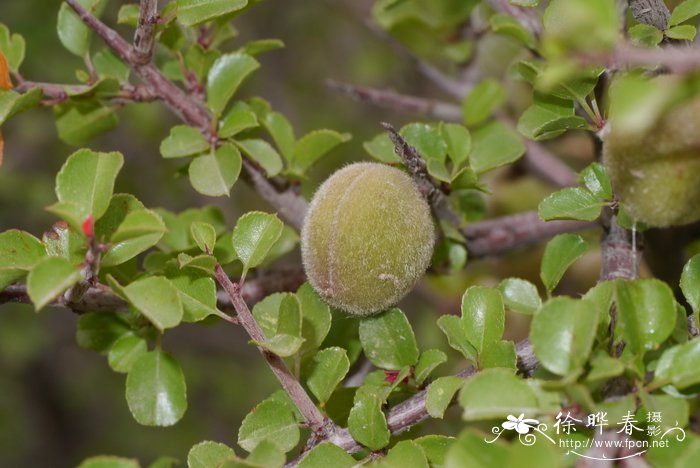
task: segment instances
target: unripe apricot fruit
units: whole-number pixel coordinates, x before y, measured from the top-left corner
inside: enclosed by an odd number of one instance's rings
[[[700,99],[695,99],[671,110],[658,119],[650,128],[643,132],[631,132],[617,131],[613,121],[609,133],[604,136],[603,160],[617,197],[623,202],[626,212],[634,219],[656,227],[687,224],[700,219],[700,185],[698,177],[700,173]]]
[[[304,223],[301,242],[303,263],[308,279],[316,291],[331,305],[354,315],[363,316],[381,311],[393,305],[410,291],[427,268],[431,258],[434,242],[434,229],[429,207],[411,178],[399,169],[377,163],[355,163],[338,170],[321,185],[310,204]]]

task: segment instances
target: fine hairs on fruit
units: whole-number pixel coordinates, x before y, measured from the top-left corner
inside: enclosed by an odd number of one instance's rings
[[[612,119],[609,130],[603,136],[603,160],[617,197],[624,205],[626,212],[634,219],[655,227],[687,224],[700,219],[700,185],[698,178],[700,171],[700,97],[664,112],[656,121],[640,130],[621,129]],[[659,85],[672,86],[673,76],[657,77],[654,82]]]
[[[354,315],[363,316],[379,312],[393,305],[410,291],[425,271],[431,259],[434,242],[434,227],[429,207],[411,178],[400,170],[380,163],[355,163],[338,170],[321,185],[310,204],[302,231],[302,259],[307,276],[314,289],[331,305]]]

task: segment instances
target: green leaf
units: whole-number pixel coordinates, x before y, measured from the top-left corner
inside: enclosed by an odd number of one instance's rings
[[[616,289],[616,299],[618,320],[615,334],[618,339],[626,341],[626,349],[639,353],[649,350],[655,349],[668,338],[674,328],[676,319],[675,306],[675,299],[672,291],[666,283],[655,279],[639,279],[631,281],[618,281]]]
[[[415,367],[414,374],[416,382],[420,385],[425,381],[436,367],[443,363],[447,362],[447,357],[445,353],[437,349],[430,349],[422,352]]]
[[[200,255],[193,257],[184,253],[179,253],[177,258],[180,269],[189,268],[193,268],[204,272],[210,275],[214,275],[216,263],[217,263],[216,258],[210,255]]]
[[[697,364],[700,357],[700,340],[694,339],[684,344],[674,346],[665,350],[658,362],[655,373],[654,380],[651,385],[662,385],[671,384],[678,389],[681,390],[696,384],[700,383],[700,369]]]
[[[473,132],[472,136],[473,144],[472,151],[469,158],[472,169],[479,175],[501,166],[514,162],[524,154],[525,150],[525,146],[515,132],[510,129],[504,124],[498,121],[494,121],[486,124]]]
[[[554,138],[560,135],[569,129],[576,128],[585,128],[587,124],[585,120],[575,115],[574,106],[572,100],[559,98],[551,95],[545,95],[536,92],[533,105],[526,109],[518,121],[517,129],[523,135],[532,140],[544,140]]]
[[[583,300],[560,297],[551,300],[535,315],[531,324],[530,337],[535,353],[542,365],[549,371],[562,376],[566,376],[580,370],[586,362],[591,351],[597,328],[599,310],[593,304]]]
[[[385,389],[375,385],[364,385],[359,388],[355,394],[353,406],[348,417],[348,429],[353,438],[358,442],[366,446],[372,450],[378,450],[384,447],[389,443],[390,437],[390,432],[388,428],[386,418],[381,409],[385,399]]]
[[[261,212],[249,212],[239,218],[233,231],[232,241],[235,250],[244,267],[244,275],[250,269],[262,263],[271,248],[280,236],[283,229],[283,223],[276,216]]]
[[[298,424],[293,413],[285,404],[275,400],[268,399],[257,405],[245,418],[240,427],[238,435],[238,443],[241,447],[250,452],[254,450],[262,441],[267,440],[273,443],[283,452],[287,452],[294,448],[299,441],[300,436]]]
[[[190,181],[194,189],[198,192],[205,195],[215,197],[224,195],[228,196],[231,189],[237,180],[241,170],[242,162],[241,156],[237,148],[229,143],[225,143],[213,152],[196,157],[191,163],[188,170]]]
[[[130,68],[108,48],[106,46],[96,53],[92,58],[93,66],[100,77],[110,77],[124,83],[128,82],[130,73]]]
[[[356,460],[343,449],[332,443],[325,442],[318,445],[306,454],[299,464],[299,468],[326,468],[330,467],[337,468],[352,468],[357,464]]]
[[[441,134],[447,146],[447,153],[456,168],[461,167],[467,160],[472,147],[471,135],[467,129],[462,125],[447,123],[443,123],[440,128]],[[453,174],[457,173],[453,169]]]
[[[258,115],[258,119],[272,137],[277,147],[284,157],[290,162],[293,157],[296,138],[290,122],[281,113],[273,112],[268,109],[262,115]]]
[[[217,237],[215,229],[211,224],[200,222],[193,222],[190,228],[192,237],[199,248],[201,250],[206,253],[210,253],[213,252]]]
[[[641,406],[638,411],[638,420],[642,420],[642,418],[647,418],[650,412],[655,412],[662,415],[661,421],[655,423],[663,429],[669,429],[676,426],[681,427],[686,427],[689,419],[689,401],[670,395],[654,395],[642,390],[639,394],[641,402]]]
[[[68,289],[81,280],[82,276],[80,272],[80,267],[74,265],[68,260],[62,257],[49,257],[36,264],[29,274],[27,280],[27,292],[35,307],[35,310],[38,311],[54,300]]]
[[[91,457],[83,461],[77,468],[140,468],[140,464],[137,460],[105,455],[98,455],[100,456]]]
[[[538,209],[538,213],[540,218],[546,221],[557,219],[571,219],[587,221],[593,221],[599,216],[602,209],[602,203],[592,194],[587,189],[579,187],[568,187],[551,194],[540,203]]]
[[[109,350],[108,357],[108,361],[109,365],[115,372],[128,373],[133,365],[140,357],[148,352],[147,342],[143,338],[127,332],[115,341]]]
[[[187,462],[188,468],[205,468],[218,467],[227,459],[236,455],[233,449],[222,443],[210,441],[204,441],[197,444],[190,449],[187,458]]]
[[[418,361],[419,353],[414,333],[409,322],[403,312],[397,308],[393,308],[377,315],[365,318],[360,323],[359,336],[366,356],[374,365],[382,369],[391,370],[399,370],[404,367],[414,365]]]
[[[72,53],[82,58],[86,55],[89,49],[91,34],[91,29],[86,25],[82,21],[68,4],[63,3],[59,10],[57,26],[58,37],[64,47]],[[77,0],[78,3],[94,16],[99,17],[106,4],[106,0]]]
[[[588,250],[588,243],[581,236],[573,234],[560,234],[551,239],[548,243],[545,249],[542,260],[540,272],[540,277],[548,292],[550,292],[555,288],[570,265],[583,255]]]
[[[425,403],[426,409],[429,415],[434,418],[442,419],[445,411],[453,399],[457,391],[461,389],[465,382],[465,379],[455,376],[449,376],[445,377],[440,377],[430,384],[427,391]]]
[[[425,454],[422,448],[412,440],[405,440],[399,442],[391,448],[388,453],[384,458],[377,462],[377,467],[388,468],[402,468],[406,467],[419,468],[429,468],[428,462]],[[372,463],[368,466],[374,466]]]
[[[92,216],[94,220],[98,220],[106,211],[110,202],[116,177],[123,164],[123,157],[119,152],[101,153],[85,149],[81,149],[69,156],[56,177],[56,194],[60,202],[74,204],[80,208],[85,217]]]
[[[112,313],[88,312],[90,313],[81,314],[78,320],[76,338],[78,345],[84,348],[100,352],[108,351],[119,338],[130,332],[130,328],[124,319],[119,315]]]
[[[452,315],[443,315],[436,321],[439,327],[447,337],[450,346],[463,354],[465,358],[474,362],[475,364],[477,361],[477,352],[473,345],[469,343],[465,330],[463,326],[463,322],[459,317]]]
[[[486,344],[483,351],[480,356],[480,368],[506,368],[515,371],[517,367],[517,357],[514,342],[507,340],[499,340],[497,341],[492,341]]]
[[[296,294],[301,308],[302,318],[302,336],[305,340],[300,351],[302,355],[312,352],[319,348],[328,334],[331,327],[332,318],[330,308],[313,289],[308,282],[300,287]]]
[[[108,281],[113,290],[132,305],[162,332],[165,329],[174,327],[179,324],[183,316],[183,310],[178,291],[175,287],[167,278],[160,276],[155,276],[137,280],[124,287],[120,286],[113,277],[107,276]]]
[[[159,249],[167,253],[186,251],[196,248],[196,244],[192,238],[191,234],[190,225],[196,221],[205,222],[210,224],[215,227],[218,236],[222,234],[226,231],[226,225],[223,213],[219,208],[212,206],[206,206],[201,208],[194,208],[186,210],[176,215],[164,209],[156,209],[157,213],[162,217],[168,230],[158,245]]]
[[[668,22],[669,27],[677,25],[686,21],[700,14],[700,0],[686,0],[676,6],[672,12]]]
[[[427,435],[415,439],[412,441],[421,447],[432,466],[439,467],[444,465],[447,450],[455,439],[455,438],[441,435]]]
[[[304,339],[298,336],[283,333],[279,333],[263,342],[254,340],[251,341],[251,343],[261,347],[281,357],[290,357],[297,353],[301,347],[304,341]]]
[[[535,49],[537,45],[534,37],[531,32],[521,25],[516,19],[511,16],[506,14],[499,13],[489,17],[489,22],[491,27],[494,32],[506,35],[514,38],[526,46],[531,49]]]
[[[38,89],[33,89],[23,94],[20,94],[12,90],[0,90],[0,126],[8,120],[15,115],[36,106],[40,103],[43,93]]]
[[[177,18],[184,26],[193,26],[207,21],[211,21],[228,14],[241,10],[247,6],[249,0],[177,0]]]
[[[535,285],[526,280],[515,278],[505,278],[498,286],[503,298],[505,305],[508,309],[528,315],[534,314],[542,307],[542,302],[537,289]]]
[[[130,410],[137,423],[148,426],[172,426],[180,420],[186,411],[187,406],[186,383],[180,366],[177,361],[160,349],[156,349],[143,355],[133,363],[126,380],[126,399]]]
[[[608,200],[612,199],[613,193],[611,183],[608,177],[605,169],[602,164],[595,162],[586,167],[579,175],[579,179],[586,185],[586,187],[592,194],[601,199]]]
[[[349,141],[352,137],[347,133],[340,133],[331,130],[324,129],[313,131],[305,135],[296,142],[291,163],[291,170],[299,174],[303,174],[324,155],[340,144]]]
[[[20,34],[11,34],[7,26],[0,23],[0,49],[5,57],[10,71],[17,72],[25,57],[25,40]]]
[[[175,267],[166,269],[165,273],[168,278],[177,289],[183,306],[183,322],[197,322],[211,315],[221,316],[224,314],[217,309],[217,304],[216,285],[213,279],[208,274],[201,272],[199,269],[189,268],[182,270]]]
[[[102,242],[108,242],[123,222],[127,215],[135,211],[145,209],[144,205],[134,196],[130,194],[114,194],[111,198],[107,209],[100,219],[95,222],[94,229],[96,239]]]
[[[426,160],[436,160],[444,163],[446,158],[447,146],[436,126],[422,123],[411,123],[401,128],[400,133],[408,143],[415,147]]]
[[[534,7],[538,6],[540,0],[509,0],[509,3],[513,5],[521,6],[526,7]]]
[[[98,101],[92,100],[81,100],[79,101],[70,101],[66,103],[54,106],[54,112],[56,119],[56,125],[59,137],[68,144],[78,146],[86,143],[98,134],[116,127],[118,122],[114,107],[109,107],[104,105]]]
[[[625,368],[624,364],[621,360],[610,357],[607,353],[600,351],[590,360],[591,369],[586,377],[586,382],[594,382],[606,380],[620,375],[624,372]]]
[[[681,40],[692,41],[695,37],[697,33],[695,26],[691,25],[680,25],[671,27],[665,31],[666,36],[672,39]]]
[[[160,146],[160,153],[165,158],[177,158],[189,156],[201,153],[205,151],[209,148],[209,144],[198,129],[185,125],[178,125],[171,128],[168,136],[162,142]]]
[[[510,371],[502,369],[486,369],[467,379],[460,392],[459,403],[464,408],[463,419],[468,421],[500,418],[504,418],[509,415],[524,413],[530,417],[534,417],[538,412],[538,399],[533,389],[521,378],[517,377]]]
[[[636,45],[644,47],[652,47],[658,45],[663,40],[664,36],[663,32],[652,25],[642,24],[636,24],[628,29],[627,33],[631,41]]]
[[[272,177],[279,174],[283,168],[282,160],[280,156],[270,144],[263,140],[259,139],[236,140],[236,143],[243,152],[245,154],[264,169],[268,176]]]
[[[245,130],[257,127],[258,123],[257,118],[255,114],[245,102],[236,102],[232,108],[220,122],[219,135],[220,138],[229,138]]]
[[[314,355],[308,369],[307,386],[320,403],[324,404],[328,400],[338,384],[342,381],[349,369],[350,363],[345,349],[337,347],[332,347],[321,350]]]
[[[477,85],[473,89],[466,97],[462,103],[463,118],[465,123],[470,126],[476,125],[484,121],[504,102],[506,95],[505,90],[501,84],[494,79],[488,78],[483,80]]]
[[[688,303],[696,314],[700,311],[700,253],[691,258],[684,267],[683,270],[680,281],[680,287]]]
[[[166,231],[166,227],[160,217],[153,211],[145,209],[138,209],[127,214],[109,239],[111,244],[101,261],[101,266],[114,266],[124,263],[158,243]]]
[[[215,117],[219,117],[240,85],[246,77],[258,68],[260,64],[253,57],[238,53],[223,55],[214,63],[209,71],[207,81],[207,105]],[[236,4],[229,1],[220,0],[216,3],[231,5]]]
[[[251,56],[255,56],[273,50],[279,49],[284,47],[284,43],[278,39],[261,39],[247,42],[238,52],[244,53]]]
[[[66,223],[59,221],[53,225],[51,229],[42,235],[42,240],[49,256],[63,257],[71,262],[71,264],[78,265],[84,261],[87,248],[87,244],[86,237],[81,233],[79,233],[69,227]]]
[[[469,342],[480,355],[487,344],[501,339],[505,325],[505,314],[504,307],[500,292],[494,289],[478,286],[471,286],[462,297],[461,308],[462,315],[461,320],[465,335]]]
[[[371,140],[363,143],[363,147],[368,154],[379,161],[387,163],[394,163],[401,162],[401,160],[395,152],[394,146],[387,133],[380,133]]]
[[[267,440],[264,440],[259,443],[246,459],[244,466],[250,466],[250,465],[268,468],[282,468],[285,462],[285,454],[273,443]],[[228,468],[231,465],[225,464],[224,467]]]
[[[4,290],[7,286],[20,279],[27,273],[43,258],[47,255],[45,247],[37,238],[26,232],[13,229],[0,233],[0,290]]]

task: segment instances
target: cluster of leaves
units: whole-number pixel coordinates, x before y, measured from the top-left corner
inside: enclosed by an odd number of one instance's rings
[[[554,294],[566,270],[590,249],[582,236],[562,233],[547,243],[540,269],[543,297],[537,285],[520,278],[506,278],[495,287],[471,286],[462,296],[461,315],[444,315],[435,323],[470,372],[456,376],[434,374],[449,356],[438,348],[421,350],[407,316],[397,307],[360,321],[331,310],[307,283],[294,292],[271,294],[251,310],[265,338],[250,343],[280,357],[331,421],[344,428],[364,449],[354,456],[327,441],[307,452],[299,466],[354,466],[367,453],[386,450],[386,455],[369,466],[429,466],[560,465],[563,453],[556,445],[538,444],[536,452],[516,443],[486,443],[479,429],[518,413],[538,418],[550,429],[542,429],[554,440],[564,436],[554,431],[555,416],[566,408],[579,415],[605,411],[612,422],[629,413],[663,412],[665,428],[686,426],[698,404],[700,340],[690,338],[685,310],[667,284],[654,279],[603,281],[577,299]],[[206,206],[177,213],[146,207],[133,195],[112,193],[123,155],[80,149],[68,158],[56,178],[57,202],[46,209],[61,219],[41,239],[15,229],[0,234],[0,290],[22,280],[37,311],[56,301],[70,307],[95,290],[114,302],[113,312],[84,312],[78,321],[77,344],[103,354],[112,370],[126,374],[126,402],[138,424],[169,427],[181,419],[187,408],[186,379],[176,359],[162,349],[161,335],[182,323],[233,320],[218,302],[214,275],[218,264],[243,283],[251,269],[268,265],[297,247],[299,235],[274,215],[255,211],[241,216],[230,231],[220,210]],[[399,133],[424,156],[429,176],[447,189],[467,221],[484,215],[485,173],[520,159],[526,150],[521,136],[533,140],[553,139],[572,129],[599,130],[609,115],[598,107],[596,90],[603,68],[578,66],[572,57],[579,53],[610,52],[618,42],[619,16],[613,0],[551,0],[544,12],[541,37],[510,16],[492,11],[481,1],[380,0],[372,10],[377,23],[424,56],[455,66],[470,62],[475,40],[453,35],[476,12],[487,21],[489,33],[514,38],[526,58],[512,63],[513,75],[533,86],[532,101],[512,126],[501,116],[509,90],[497,79],[485,78],[462,100],[462,123],[408,123]],[[159,16],[155,62],[165,75],[202,101],[211,120],[210,128],[175,125],[159,146],[164,159],[190,158],[186,170],[194,189],[208,196],[227,196],[246,164],[291,182],[303,181],[309,167],[350,136],[330,130],[317,130],[297,138],[290,122],[261,98],[233,99],[242,83],[260,66],[255,56],[283,45],[274,39],[253,41],[225,51],[236,32],[229,22],[255,1],[178,0],[168,3]],[[130,85],[131,70],[106,48],[92,54],[90,31],[65,3],[58,13],[58,35],[64,47],[87,62],[76,74],[81,86],[66,87],[66,97],[54,107],[59,138],[78,146],[116,125],[116,102]],[[190,448],[187,462],[190,467],[241,466],[280,467],[302,443],[306,423],[291,397],[280,389],[254,407],[239,427],[237,444],[248,454],[241,456],[224,443],[205,441]],[[597,220],[604,205],[614,206],[612,187],[603,167],[595,162],[578,175],[582,185],[557,191],[540,202],[541,219]],[[392,438],[386,408],[421,394],[428,415],[441,420],[455,398],[469,427],[458,437],[432,435]],[[693,87],[693,78],[677,93],[651,86],[646,78],[630,74],[617,81],[618,96],[608,112],[624,124],[626,116],[659,112]],[[675,9],[666,32],[643,24],[629,27],[629,38],[648,48],[664,39],[692,39],[695,29],[683,23],[700,13],[700,2],[688,0]],[[519,374],[516,342],[504,339],[506,311],[531,316],[529,339],[539,366],[528,379]],[[445,236],[435,255],[458,271],[466,262],[465,238],[453,227],[442,225]],[[0,122],[41,102],[42,90],[35,88],[22,94],[12,90],[0,91]],[[697,318],[700,311],[700,255],[687,263],[679,286]],[[24,53],[24,39],[0,25],[0,46],[11,72],[18,73]],[[389,164],[401,163],[388,136],[382,133],[363,145],[372,157]],[[661,465],[671,457],[700,451],[700,437],[690,433],[686,442],[668,451],[650,451],[650,458]],[[341,385],[362,354],[376,367],[357,388]],[[137,460],[95,456],[80,466],[136,467]],[[138,4],[123,5],[117,22],[137,26]],[[612,400],[605,395],[611,379],[627,382],[626,391]],[[94,15],[103,12],[104,0],[80,0]],[[585,442],[594,436],[592,430],[583,428],[571,437]],[[628,228],[636,225],[620,211],[619,222]],[[534,8],[539,2],[520,0],[512,3]],[[152,466],[168,466],[175,461],[163,458]]]

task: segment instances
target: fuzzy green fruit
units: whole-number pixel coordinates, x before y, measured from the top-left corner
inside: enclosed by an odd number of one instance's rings
[[[381,311],[396,303],[410,291],[428,266],[432,253],[434,241],[434,229],[429,207],[410,177],[398,169],[378,163],[357,163],[345,167],[335,173],[321,185],[310,204],[302,231],[302,257],[306,273],[312,286],[329,304],[355,315],[367,315]]]
[[[616,195],[624,204],[626,212],[634,219],[656,227],[687,224],[700,219],[700,99],[695,99],[666,113],[645,131],[641,132],[616,131],[614,121],[608,134],[604,136],[603,152],[605,165]]]

